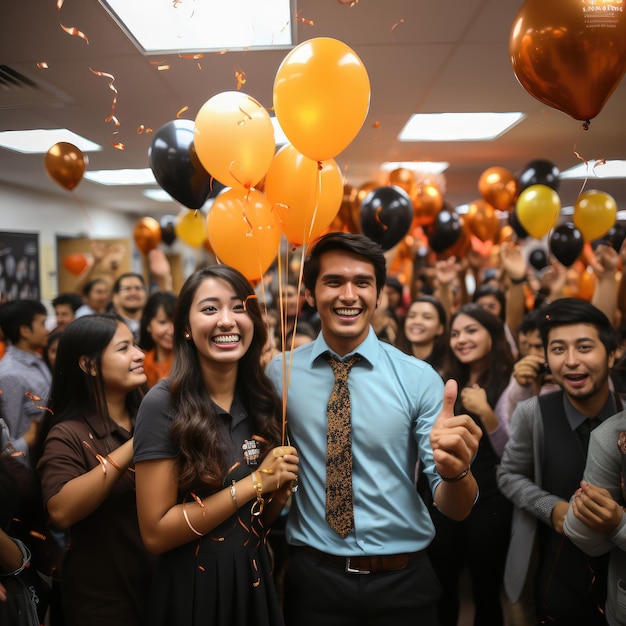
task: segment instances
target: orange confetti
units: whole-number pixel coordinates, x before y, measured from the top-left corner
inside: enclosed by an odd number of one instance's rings
[[[166,63],[165,59],[161,59],[163,60],[154,61],[150,61],[150,64],[153,65],[158,66],[163,64]]]
[[[235,76],[237,80],[237,91],[241,90],[241,88],[246,82],[245,72],[243,70],[239,70],[235,67]]]
[[[179,54],[179,57],[185,59],[198,60],[203,58],[205,54],[199,53],[195,54]]]
[[[393,33],[393,32],[400,24],[404,24],[405,22],[404,18],[402,18],[394,24],[391,28],[391,32]]]
[[[298,13],[296,16],[296,21],[300,22],[306,25],[313,26],[315,25],[313,20],[308,19],[300,17],[300,16]]]
[[[105,124],[112,120],[115,126],[120,126],[120,123],[115,116],[115,110],[116,108],[118,91],[114,84],[116,78],[111,74],[104,72],[99,71],[89,67],[90,71],[94,74],[99,77],[103,77],[111,79],[108,86],[114,93],[111,109],[111,115],[105,118]]]
[[[176,117],[178,120],[189,108],[190,107],[186,105],[183,107],[177,112]]]
[[[163,65],[159,65],[157,68],[158,71],[167,71],[171,69],[171,67],[169,64],[165,64]]]
[[[30,392],[25,392],[24,396],[31,400],[33,404],[37,409],[42,410],[48,411],[50,414],[54,415],[53,411],[49,408],[38,404],[37,403],[41,402],[41,397],[38,396]]]
[[[65,0],[57,0],[57,8],[59,15],[59,24],[63,30],[67,33],[72,36],[76,36],[84,40],[89,45],[89,41],[86,35],[81,31],[75,27],[67,27],[62,24],[60,17],[60,12]]]
[[[373,128],[376,129],[380,129],[380,123],[379,121],[375,121],[372,125]]]
[[[44,62],[39,62],[35,65],[39,69],[48,69],[49,67],[47,62],[43,61]]]
[[[137,132],[137,134],[147,133],[146,134],[154,132],[153,131],[153,129],[142,124],[138,127]]]

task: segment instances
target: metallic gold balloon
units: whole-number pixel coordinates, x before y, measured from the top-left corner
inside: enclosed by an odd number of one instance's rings
[[[519,183],[516,177],[507,169],[503,167],[491,167],[484,171],[479,179],[478,186],[479,191],[483,199],[491,206],[501,211],[510,211],[519,193]]]
[[[133,231],[134,240],[137,247],[143,254],[146,254],[157,247],[161,240],[161,228],[160,224],[155,218],[149,217],[142,217],[136,224]]]
[[[44,158],[44,166],[50,178],[66,189],[71,190],[75,188],[82,179],[85,169],[85,159],[81,150],[72,144],[67,142],[58,142],[49,149]]]
[[[426,226],[433,223],[437,215],[443,206],[443,198],[441,193],[435,185],[428,183],[423,183],[415,186],[411,195],[414,211],[414,226]]]
[[[398,168],[390,172],[389,177],[389,185],[397,186],[403,189],[411,195],[413,187],[415,184],[415,176],[411,170],[404,168]]]
[[[470,203],[468,211],[465,217],[470,232],[483,242],[491,241],[492,243],[496,241],[500,228],[499,219],[493,206],[480,199]]]
[[[597,3],[586,0],[526,0],[515,18],[509,40],[510,55],[514,72],[522,86],[536,99],[581,121],[587,121],[597,116],[626,72],[626,15],[623,11],[623,0],[603,0]]]

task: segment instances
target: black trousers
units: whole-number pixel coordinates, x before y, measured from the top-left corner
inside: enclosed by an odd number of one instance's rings
[[[426,553],[411,561],[405,569],[390,572],[370,574],[349,574],[338,565],[298,548],[292,548],[290,562],[285,576],[284,599],[285,626],[416,626],[438,626],[436,606],[441,593],[441,589]]]

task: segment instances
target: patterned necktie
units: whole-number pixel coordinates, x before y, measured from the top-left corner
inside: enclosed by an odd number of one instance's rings
[[[354,523],[352,489],[352,444],[350,394],[347,383],[348,375],[354,363],[360,360],[360,356],[356,355],[345,361],[340,361],[329,355],[327,359],[333,370],[335,381],[329,400],[327,410],[328,425],[327,434],[326,481],[326,520],[330,526],[334,530],[343,538],[352,530]]]

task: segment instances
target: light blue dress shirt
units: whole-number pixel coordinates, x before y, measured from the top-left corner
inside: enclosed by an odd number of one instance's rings
[[[353,366],[348,379],[352,407],[354,528],[344,540],[329,527],[325,519],[325,461],[326,457],[327,405],[334,382],[333,371],[323,355],[332,352],[320,332],[316,340],[286,354],[285,369],[280,354],[268,365],[268,373],[281,395],[284,369],[289,382],[287,405],[287,426],[291,444],[297,448],[300,457],[298,490],[294,495],[287,522],[286,535],[289,543],[298,546],[305,545],[330,554],[344,556],[396,554],[421,550],[429,545],[435,533],[429,514],[414,485],[415,469],[418,458],[433,491],[441,480],[435,471],[429,439],[430,430],[443,405],[443,380],[431,366],[379,340],[371,327],[368,336],[356,350],[342,359],[358,354],[363,358]]]

